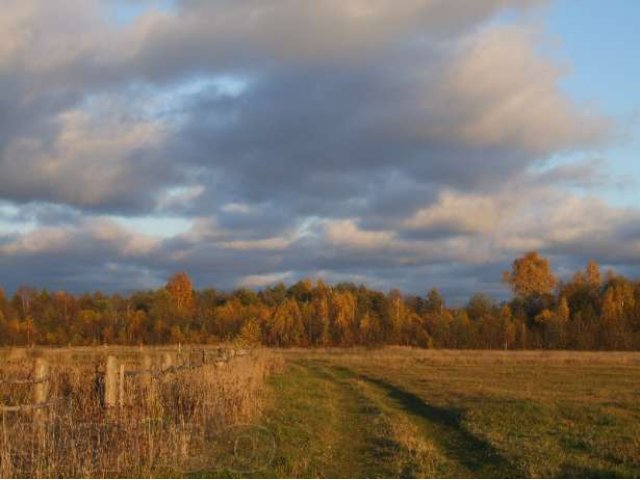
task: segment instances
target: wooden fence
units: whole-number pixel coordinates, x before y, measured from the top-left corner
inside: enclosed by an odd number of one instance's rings
[[[235,357],[240,357],[248,354],[248,350],[218,350],[215,355],[207,351],[190,352],[188,361],[180,361],[181,347],[177,352],[164,352],[161,356],[160,368],[153,368],[152,356],[148,354],[142,354],[142,369],[127,370],[125,361],[121,361],[114,355],[107,355],[104,370],[96,372],[96,385],[100,386],[97,390],[99,404],[106,409],[111,409],[125,406],[125,378],[132,377],[140,377],[140,381],[147,386],[154,380],[173,373],[201,368],[207,365],[223,366]],[[20,379],[0,379],[0,388],[4,385],[28,385],[32,388],[31,402],[19,405],[8,405],[0,404],[0,413],[11,412],[32,411],[34,416],[42,418],[42,410],[52,406],[56,400],[49,397],[51,381],[51,370],[49,361],[43,358],[35,358],[30,378]]]

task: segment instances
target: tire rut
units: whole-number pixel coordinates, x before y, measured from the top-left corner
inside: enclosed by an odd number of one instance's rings
[[[324,367],[351,381],[360,381],[375,388],[381,395],[378,399],[418,426],[421,433],[429,441],[435,444],[446,459],[447,471],[438,473],[438,476],[475,477],[490,477],[494,478],[519,476],[518,469],[497,451],[490,443],[476,436],[464,427],[461,413],[455,409],[431,405],[416,395],[382,379],[360,374],[344,367],[324,364]]]

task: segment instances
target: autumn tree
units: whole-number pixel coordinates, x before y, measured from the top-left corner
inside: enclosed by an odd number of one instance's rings
[[[180,315],[190,315],[194,309],[194,299],[192,283],[188,275],[183,271],[172,276],[169,280],[165,288],[169,294],[176,311]]]
[[[237,297],[233,297],[216,309],[216,316],[215,316],[219,338],[223,340],[231,340],[238,334],[242,327],[243,322],[246,320],[246,309]]]
[[[238,337],[241,343],[247,345],[251,346],[259,344],[262,342],[262,334],[259,323],[256,319],[252,318],[247,321],[242,327]]]
[[[628,330],[627,326],[631,323],[631,319],[635,310],[635,302],[634,289],[631,283],[622,278],[617,278],[608,282],[604,296],[602,307],[602,320],[601,327],[604,346],[615,349],[621,349],[628,348]]]
[[[361,316],[359,323],[359,340],[361,344],[368,345],[372,345],[379,342],[381,332],[380,329],[380,325],[378,319],[367,311]]]
[[[496,308],[495,301],[487,295],[482,293],[476,293],[468,301],[466,309],[470,319],[477,321],[492,316],[496,313]]]
[[[285,299],[283,303],[276,308],[270,323],[270,328],[269,335],[272,344],[276,346],[294,346],[299,345],[304,336],[304,327],[302,321],[300,309],[297,303],[292,299]]]
[[[0,289],[0,343],[6,345],[46,344],[53,345],[86,345],[103,343],[134,344],[138,343],[159,344],[170,342],[211,343],[222,341],[261,342],[276,346],[286,346],[400,344],[429,348],[530,348],[623,349],[640,348],[640,284],[612,272],[602,275],[598,264],[592,260],[568,281],[561,283],[554,294],[555,281],[547,260],[532,252],[514,261],[512,271],[504,275],[516,295],[509,303],[499,305],[487,295],[474,295],[464,308],[449,308],[436,288],[429,291],[426,296],[404,295],[398,290],[385,293],[347,282],[331,286],[320,281],[303,280],[288,288],[282,284],[256,291],[244,288],[225,293],[211,289],[194,292],[187,274],[175,274],[164,288],[127,295],[108,295],[98,292],[75,295],[61,291],[55,292],[23,286],[8,300]]]
[[[316,332],[313,338],[313,342],[322,345],[327,346],[332,343],[332,329],[329,303],[330,289],[323,281],[319,280],[313,293],[312,302],[316,327],[314,330]]]
[[[508,305],[503,305],[500,310],[499,335],[499,344],[503,346],[505,350],[513,348],[513,344],[515,343],[516,335],[516,327],[511,309]]]
[[[556,285],[556,279],[551,270],[548,259],[542,257],[536,252],[529,252],[513,261],[511,272],[505,271],[503,275],[503,280],[510,285],[516,297],[514,301],[514,311],[518,310],[519,306],[523,309],[531,327],[537,328],[542,324],[534,321],[536,316],[545,310],[552,309],[555,300],[552,294],[553,290]]]
[[[602,283],[602,279],[599,266],[595,260],[589,260],[586,267],[585,272],[586,283],[590,286],[594,288],[599,289]]]
[[[428,293],[426,298],[425,303],[424,309],[428,312],[435,313],[442,313],[445,307],[445,300],[437,289],[433,288]]]
[[[331,298],[331,308],[333,323],[335,327],[338,343],[343,346],[350,346],[355,343],[358,334],[357,330],[356,303],[356,297],[349,291],[338,291],[333,294]]]
[[[523,297],[538,296],[547,295],[551,293],[556,284],[556,279],[551,271],[548,259],[542,257],[536,252],[528,252],[522,257],[514,260],[511,272],[505,271],[503,274],[504,281],[510,285],[513,290],[515,295]]]
[[[388,294],[388,314],[391,320],[391,342],[399,344],[409,344],[411,340],[411,326],[407,307],[399,290],[395,289]]]

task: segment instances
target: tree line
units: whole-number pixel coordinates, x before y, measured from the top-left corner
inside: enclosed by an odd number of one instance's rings
[[[76,295],[21,286],[10,299],[0,290],[0,345],[69,345],[199,343],[237,341],[281,347],[300,346],[409,345],[426,348],[527,349],[604,349],[627,350],[640,348],[640,284],[610,271],[602,276],[598,263],[591,261],[568,281],[560,282],[552,273],[549,262],[534,251],[515,260],[503,280],[511,286],[514,295],[510,301],[499,303],[484,294],[475,294],[464,307],[450,308],[435,288],[424,295],[403,295],[398,289],[385,293],[350,283],[327,284],[322,281],[302,280],[288,287],[281,284],[258,291],[247,289],[225,292],[209,289],[195,291],[187,274],[179,273],[171,277],[164,288],[127,295],[95,293]]]

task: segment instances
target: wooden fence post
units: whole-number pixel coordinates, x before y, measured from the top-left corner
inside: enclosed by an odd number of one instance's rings
[[[33,412],[32,416],[33,420],[36,424],[36,429],[37,439],[39,444],[39,448],[44,448],[47,438],[46,433],[47,429],[45,423],[47,419],[48,409],[45,405],[48,400],[50,382],[49,377],[50,370],[48,362],[41,358],[36,358],[34,362],[33,373],[33,388],[32,392]]]
[[[173,358],[171,353],[164,353],[162,357],[162,362],[161,366],[163,371],[170,369],[173,365]]]
[[[151,384],[152,364],[152,358],[148,355],[144,355],[142,359],[142,368],[143,372],[141,378],[142,376],[142,383],[145,390],[149,389]]]
[[[153,368],[152,357],[146,353],[142,358],[142,370],[141,381],[144,401],[147,407],[150,408],[154,405],[156,400],[155,387],[153,383]]]
[[[125,364],[123,361],[121,364],[120,362],[119,375],[119,408],[123,408],[125,403],[124,399],[125,395]]]
[[[37,358],[34,363],[33,378],[34,382],[33,387],[33,395],[32,399],[33,403],[36,407],[33,410],[33,417],[34,421],[41,423],[45,421],[47,417],[47,407],[39,405],[47,403],[49,394],[50,382],[49,376],[50,370],[48,362],[42,358]],[[38,428],[38,435],[40,443],[44,441],[44,430],[42,429],[43,425]]]
[[[35,382],[33,390],[33,404],[39,404],[46,403],[48,399],[50,381],[49,383],[49,366],[48,362],[41,358],[37,358],[34,363],[34,370],[33,377]]]
[[[116,406],[117,397],[118,363],[116,358],[110,355],[107,358],[105,376],[105,406],[108,408],[112,408]]]

